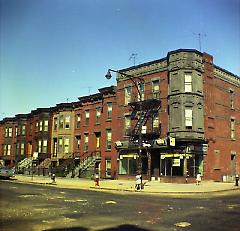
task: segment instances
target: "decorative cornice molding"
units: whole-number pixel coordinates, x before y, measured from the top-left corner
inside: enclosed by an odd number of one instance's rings
[[[229,83],[239,87],[240,85],[240,77],[238,77],[238,76],[231,73],[217,66],[214,66],[214,77],[218,78]]]

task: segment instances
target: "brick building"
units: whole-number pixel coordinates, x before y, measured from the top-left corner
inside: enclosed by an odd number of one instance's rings
[[[118,115],[117,116],[116,91],[114,86],[99,89],[99,93],[87,96],[79,97],[80,107],[76,107],[75,112],[75,141],[74,150],[75,156],[79,156],[79,160],[85,160],[90,159],[86,163],[82,168],[87,168],[89,164],[94,164],[92,171],[98,171],[102,177],[112,178],[116,178],[117,170],[117,155],[114,143],[114,140],[116,140],[117,132],[116,127]],[[91,171],[87,174],[94,174]]]
[[[139,161],[142,173],[149,176],[161,177],[164,181],[184,180],[186,175],[194,178],[199,171],[206,179],[222,180],[239,172],[240,160],[239,156],[240,144],[239,139],[240,125],[240,81],[239,77],[213,64],[213,56],[194,50],[181,49],[168,53],[166,58],[146,63],[118,71],[117,78],[117,98],[119,109],[119,114],[123,115],[120,124],[126,130],[122,132],[122,139],[118,140],[119,166],[119,175],[130,175],[136,172]],[[139,129],[137,129],[140,122],[144,125],[144,132],[142,129],[142,146],[139,148]],[[137,97],[136,84],[144,96],[141,103]],[[128,75],[135,78],[135,85],[129,81]],[[160,104],[153,104],[152,100],[157,98]],[[139,78],[143,80],[144,84],[140,83]],[[129,129],[132,133],[127,135]]]
[[[17,115],[13,118],[6,118],[0,122],[0,158],[4,165],[12,165],[19,163],[22,159],[31,157],[34,152],[38,154],[39,165],[66,168],[72,171],[72,176],[89,176],[98,170],[102,177],[116,178],[117,177],[133,177],[139,169],[145,177],[160,177],[162,181],[184,181],[186,176],[191,180],[197,173],[201,173],[205,179],[222,180],[228,180],[240,172],[240,77],[233,74],[215,65],[211,55],[190,49],[181,49],[169,52],[164,58],[117,71],[117,85],[100,89],[96,94],[80,97],[78,102],[58,104],[54,107],[47,109],[37,109],[26,115]],[[85,175],[85,170],[90,171]]]

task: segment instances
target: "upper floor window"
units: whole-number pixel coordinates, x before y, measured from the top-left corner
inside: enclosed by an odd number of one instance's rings
[[[138,101],[143,101],[144,99],[144,90],[145,86],[144,88],[144,83],[140,83],[142,82],[138,83],[138,87],[139,91],[137,94],[138,94]]]
[[[22,125],[22,133],[20,134],[25,135],[26,133],[26,125]]]
[[[6,126],[5,131],[5,137],[8,137],[8,128]]]
[[[11,153],[11,145],[9,143],[7,146],[7,151],[6,155],[9,155],[10,157]]]
[[[130,135],[131,123],[131,116],[130,115],[126,115],[125,118],[125,135],[128,136]]]
[[[54,117],[54,131],[58,130],[57,129],[58,124],[57,119],[57,117]]]
[[[12,127],[9,127],[8,133],[9,137],[12,137]]]
[[[10,157],[11,153],[11,145],[10,144],[6,145],[8,144],[4,144],[3,147],[3,155],[9,155]]]
[[[48,131],[48,120],[44,120],[44,131]]]
[[[68,138],[64,138],[64,152],[65,154],[69,153],[69,147],[70,139],[67,137]]]
[[[37,120],[35,126],[36,124],[35,128],[35,131],[38,132],[39,130],[39,122]]]
[[[38,140],[38,152],[41,153],[42,151],[42,140]]]
[[[96,138],[96,150],[100,149],[100,146],[101,134],[100,132],[96,132],[95,134]]]
[[[80,150],[81,136],[79,135],[80,136],[76,136],[76,146],[77,150]]]
[[[89,126],[90,113],[89,110],[86,110],[85,113],[85,125],[88,126]]]
[[[6,127],[5,130],[5,137],[12,137],[12,130],[13,132],[12,127]]]
[[[42,152],[45,153],[47,153],[47,142],[48,144],[47,140],[43,140]]]
[[[185,92],[192,92],[192,75],[190,73],[186,73],[184,77],[184,82]]]
[[[102,107],[97,107],[96,110],[96,124],[100,124],[101,108]]]
[[[159,99],[160,94],[159,91],[159,82],[161,81],[157,80],[153,80],[152,83],[152,91],[153,99]]]
[[[193,115],[192,108],[186,108],[185,111],[185,124],[186,128],[187,128],[191,129],[193,125]]]
[[[18,127],[15,127],[15,136],[19,135],[18,134]]]
[[[65,120],[65,129],[70,129],[70,122],[71,118],[70,115],[66,115]]]
[[[64,123],[64,119],[63,115],[60,115],[59,118],[59,129],[63,129]]]
[[[63,149],[63,139],[61,136],[58,140],[58,152],[61,153],[62,153]]]
[[[89,137],[87,133],[85,134],[84,135],[84,151],[88,151],[88,149]]]
[[[235,119],[233,118],[231,118],[230,123],[231,135],[231,139],[235,139]]]
[[[111,148],[112,137],[112,133],[111,129],[107,129],[106,132],[106,146],[107,150],[110,150]]]
[[[77,114],[76,121],[76,128],[80,128],[81,121],[81,117],[80,114]]]
[[[108,102],[107,105],[107,119],[110,120],[112,119],[112,102]]]
[[[24,155],[25,148],[25,144],[23,143],[21,143],[20,148],[20,154],[23,155]]]
[[[128,105],[131,101],[131,96],[132,92],[130,91],[132,91],[132,87],[131,86],[127,86],[127,88],[126,86],[124,90],[125,92],[125,98],[124,96],[125,101],[125,105]]]
[[[230,105],[231,109],[234,109],[234,92],[231,88],[230,90]]]
[[[39,131],[42,131],[43,127],[43,121],[40,121],[39,126]]]

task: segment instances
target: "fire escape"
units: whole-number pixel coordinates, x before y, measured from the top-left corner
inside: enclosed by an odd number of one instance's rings
[[[130,143],[137,143],[139,138],[140,132],[142,137],[142,141],[147,142],[148,142],[152,140],[160,135],[161,127],[157,127],[157,128],[153,126],[153,119],[155,115],[158,115],[158,112],[161,106],[161,101],[158,99],[147,99],[147,100],[132,102],[128,104],[130,105],[132,109],[131,118],[132,121],[136,121],[132,124],[134,124],[133,128],[130,133]]]

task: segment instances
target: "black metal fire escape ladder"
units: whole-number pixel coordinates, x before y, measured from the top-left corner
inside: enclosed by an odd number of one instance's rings
[[[131,116],[131,120],[137,120],[137,121],[131,133],[130,138],[131,141],[137,140],[140,132],[141,132],[142,128],[141,130],[140,125],[145,126],[148,120],[153,117],[153,115],[160,107],[160,101],[156,99],[148,99],[150,100],[139,101],[130,103],[129,105],[131,106],[132,110]]]

